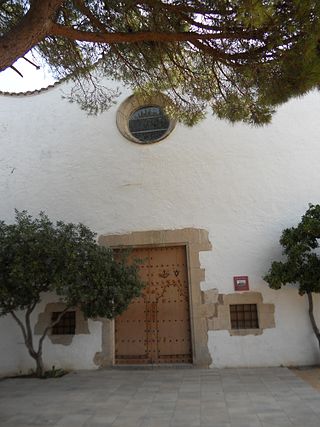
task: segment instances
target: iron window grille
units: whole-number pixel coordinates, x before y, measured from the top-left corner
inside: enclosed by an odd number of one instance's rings
[[[231,329],[259,329],[258,315],[257,304],[234,304],[230,305],[230,309]]]
[[[76,321],[76,315],[75,311],[67,311],[61,318],[58,323],[53,326],[52,329],[51,334],[54,335],[74,335],[75,333]],[[61,312],[52,312],[52,322],[56,321]]]
[[[167,132],[170,126],[170,120],[165,114],[163,110],[160,106],[145,106],[135,111],[130,115],[128,124],[131,134],[142,143],[148,143],[155,142],[161,139]]]

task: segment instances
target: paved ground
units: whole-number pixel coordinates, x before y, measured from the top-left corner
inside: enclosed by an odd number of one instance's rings
[[[11,379],[0,381],[0,427],[50,426],[61,427],[175,427],[285,427],[289,426],[320,427],[320,393],[291,371],[285,368],[264,368],[262,369],[227,369],[223,370],[175,369],[83,371],[73,373],[59,379],[42,380],[30,379]]]
[[[307,382],[320,391],[320,368],[314,367],[307,368],[304,367],[300,368],[292,369],[295,374]]]

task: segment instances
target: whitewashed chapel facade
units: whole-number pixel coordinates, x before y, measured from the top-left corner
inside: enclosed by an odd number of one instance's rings
[[[149,273],[143,276],[150,286],[150,299],[144,302],[149,318],[134,318],[134,310],[115,322],[86,320],[75,310],[73,330],[59,330],[44,342],[44,359],[47,366],[77,369],[93,369],[118,363],[192,363],[198,366],[226,367],[310,365],[319,362],[318,348],[309,321],[306,302],[292,285],[278,291],[270,290],[262,278],[269,268],[271,261],[280,257],[279,237],[283,229],[297,224],[310,203],[320,203],[320,94],[313,93],[280,107],[269,126],[257,128],[241,124],[232,125],[209,116],[195,127],[190,128],[160,119],[160,133],[156,135],[139,134],[139,119],[160,111],[142,110],[144,106],[124,91],[119,103],[100,116],[89,117],[75,105],[60,99],[65,83],[38,94],[0,95],[0,125],[1,133],[0,156],[0,218],[8,222],[13,221],[15,208],[37,215],[43,209],[50,218],[83,223],[98,233],[100,244],[133,247],[145,260]],[[11,318],[0,318],[0,374],[5,375],[33,368],[33,361],[27,354],[20,331]],[[35,334],[39,332],[48,318],[60,308],[54,295],[45,295],[33,318]],[[140,138],[157,138],[162,140],[152,144],[137,143]],[[320,324],[320,299],[317,295],[315,302],[316,317]],[[151,325],[152,332],[147,337],[145,326],[147,320]],[[152,100],[149,105],[162,107],[160,100]],[[142,322],[144,330],[137,328],[137,322]],[[136,118],[138,129],[132,122]]]

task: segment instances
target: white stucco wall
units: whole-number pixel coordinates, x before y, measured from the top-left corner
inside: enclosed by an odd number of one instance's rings
[[[260,129],[240,124],[232,125],[209,117],[192,129],[178,125],[169,137],[159,143],[147,146],[138,145],[124,139],[117,129],[115,120],[117,105],[99,117],[88,117],[75,105],[61,100],[61,86],[40,95],[21,97],[0,97],[0,128],[1,134],[0,157],[0,219],[13,221],[14,209],[26,209],[35,216],[43,209],[51,218],[84,223],[100,234],[191,227],[208,229],[213,251],[201,254],[201,262],[206,271],[206,279],[201,289],[217,288],[221,293],[233,292],[233,275],[249,275],[250,289],[263,292],[264,302],[276,304],[276,328],[265,330],[261,336],[231,337],[226,331],[209,332],[209,344],[214,366],[247,366],[313,364],[319,355],[306,312],[306,303],[293,287],[272,292],[262,280],[273,259],[277,259],[281,253],[278,241],[283,228],[296,225],[310,203],[320,202],[319,170],[320,154],[320,94],[314,93],[289,103],[279,109],[271,124]],[[69,365],[72,358],[72,367],[91,368],[94,353],[100,350],[100,322],[90,322],[91,336],[75,337],[73,346],[67,348],[47,343],[45,353],[49,366]],[[29,366],[29,358],[19,351],[19,363],[14,357],[8,362],[6,353],[0,352],[0,370],[9,371],[17,363],[25,369]],[[11,334],[1,320],[3,342],[17,348],[17,329]],[[318,323],[320,302],[318,297],[316,306]],[[123,94],[122,101],[129,94]]]
[[[75,335],[72,339],[72,345],[53,344],[47,337],[43,345],[43,359],[45,364],[45,368],[49,370],[54,366],[55,368],[74,369],[95,369],[98,367],[92,362],[96,352],[101,352],[101,322],[98,321],[88,320],[88,326],[90,334]],[[21,330],[9,315],[0,319],[0,375],[8,375],[20,373],[27,373],[35,369],[35,362],[29,355],[25,346]],[[54,295],[48,295],[44,294],[41,302],[38,306],[31,318],[32,328],[37,323],[39,313],[43,312],[47,303],[58,301]],[[37,349],[38,345],[39,336],[35,334],[34,339],[35,348]],[[20,319],[23,320],[23,313],[21,313]]]
[[[4,374],[9,375],[14,374],[18,372],[18,368],[20,361],[18,340],[19,342],[19,332],[17,327],[9,317],[9,315],[0,319],[0,376]]]

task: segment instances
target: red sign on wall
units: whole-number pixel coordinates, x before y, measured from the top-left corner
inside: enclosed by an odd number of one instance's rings
[[[234,283],[234,289],[237,291],[244,291],[249,290],[249,283],[248,276],[235,276],[233,277]]]

